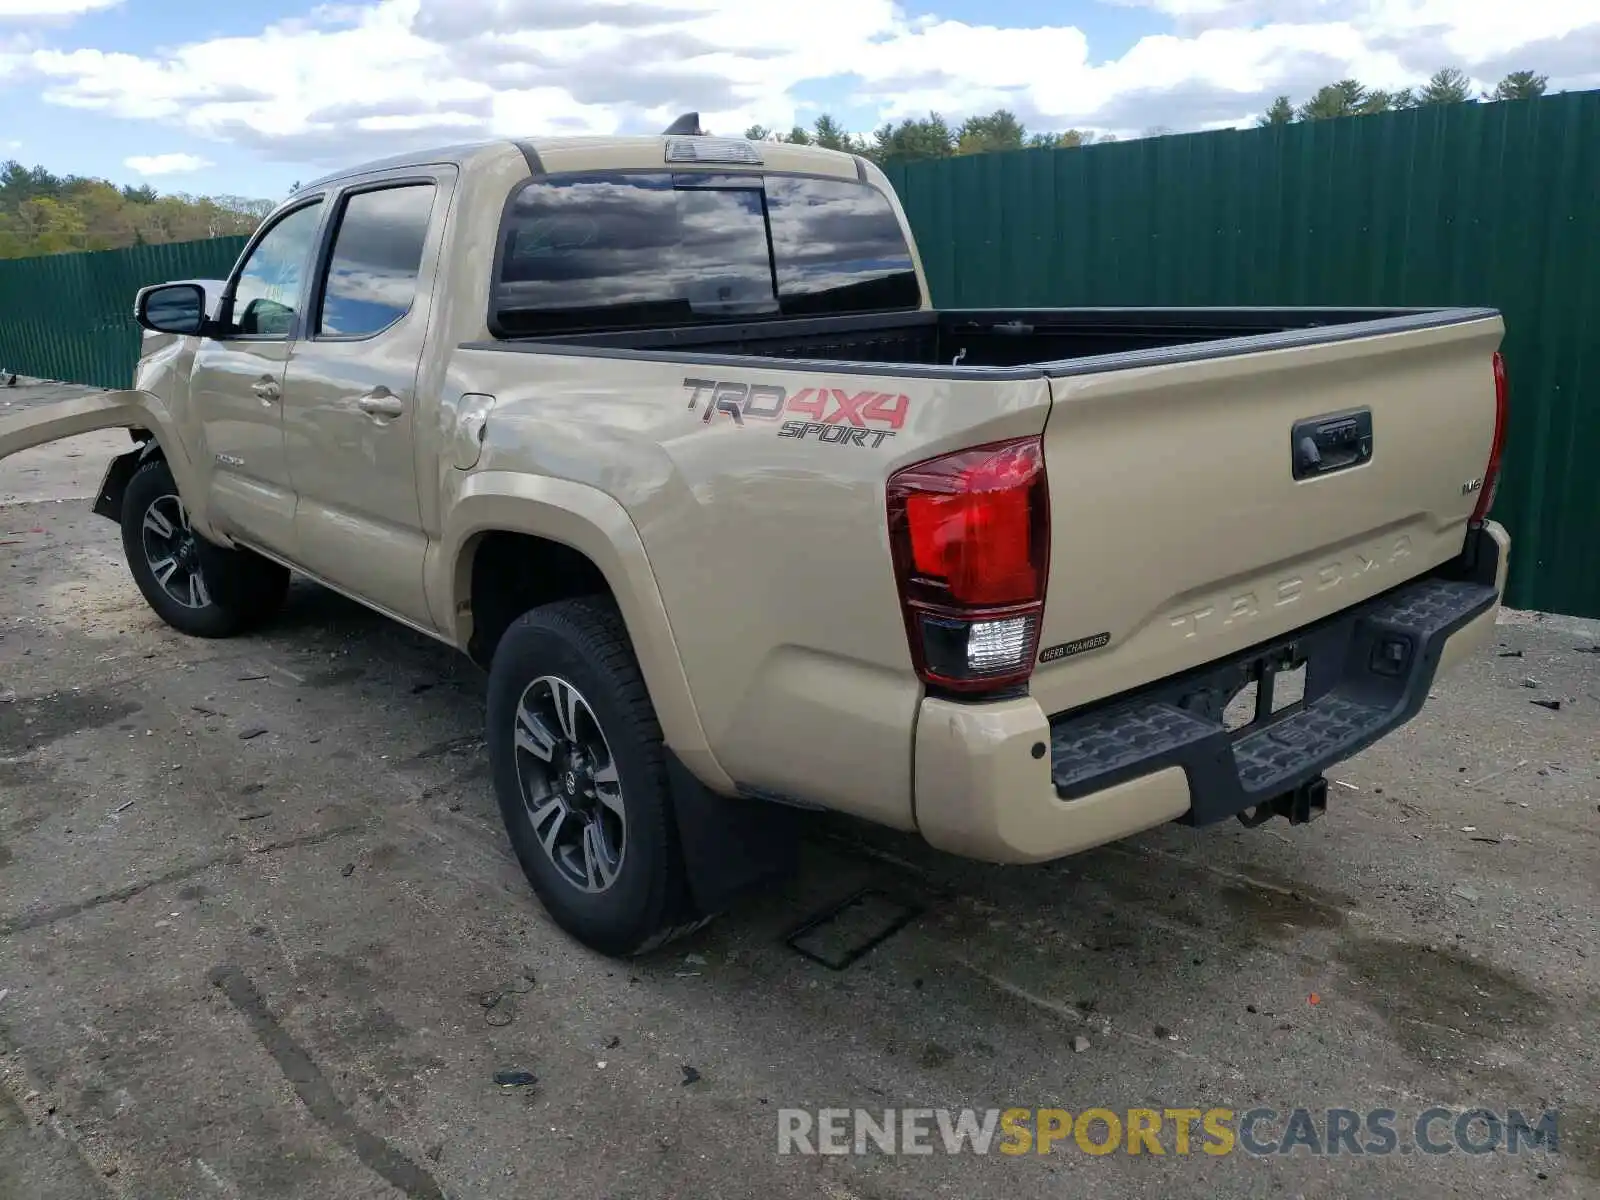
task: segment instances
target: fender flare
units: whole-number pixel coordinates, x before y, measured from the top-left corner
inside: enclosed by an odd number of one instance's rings
[[[35,408],[0,419],[0,460],[22,451],[62,439],[104,429],[122,428],[147,430],[165,458],[199,532],[217,540],[206,519],[204,496],[197,472],[171,412],[160,398],[149,391],[129,390],[95,392]]]
[[[483,535],[494,532],[522,533],[560,543],[588,557],[600,571],[615,596],[659,720],[666,745],[701,782],[715,791],[731,795],[735,785],[712,755],[643,541],[625,509],[612,497],[594,487],[569,481],[506,471],[480,471],[465,478],[448,506],[441,536],[430,551],[426,583],[429,605],[436,624],[459,647],[466,647],[473,631],[470,598],[474,552]]]

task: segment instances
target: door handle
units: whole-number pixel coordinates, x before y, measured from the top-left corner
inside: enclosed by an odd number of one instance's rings
[[[404,403],[401,398],[383,389],[363,396],[357,402],[357,406],[365,413],[374,418],[397,418],[404,412]]]
[[[281,394],[280,385],[274,380],[270,378],[263,378],[253,383],[250,388],[258,398],[264,403],[270,404],[278,400]]]

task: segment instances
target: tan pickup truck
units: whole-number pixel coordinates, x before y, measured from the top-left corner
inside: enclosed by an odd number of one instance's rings
[[[1507,416],[1499,314],[1483,309],[935,309],[900,204],[877,168],[845,153],[703,136],[689,123],[663,137],[497,141],[367,164],[301,188],[262,224],[227,281],[146,287],[136,301],[145,340],[134,387],[0,420],[0,456],[54,437],[125,425],[139,444],[111,464],[95,510],[119,522],[132,577],[162,619],[191,635],[230,636],[271,617],[294,570],[463,651],[488,669],[488,756],[510,840],[536,892],[563,929],[606,953],[635,953],[696,924],[787,863],[797,809],[828,808],[912,832],[952,853],[1011,863],[1045,861],[1167,822],[1308,820],[1326,807],[1325,770],[1414,716],[1437,672],[1477,647],[1494,622],[1507,566],[1508,536],[1489,519]]]

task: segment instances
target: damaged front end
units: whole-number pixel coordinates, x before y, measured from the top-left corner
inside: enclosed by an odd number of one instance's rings
[[[108,466],[94,500],[92,512],[112,520],[120,520],[123,495],[130,479],[144,461],[161,451],[150,427],[150,416],[141,391],[100,392],[36,407],[17,415],[0,418],[0,459],[56,441],[106,429],[127,428],[136,447],[115,457]]]
[[[129,390],[94,393],[37,407],[12,416],[0,417],[0,461],[20,452],[55,441],[105,429],[124,428],[143,432],[136,440],[148,440],[150,419],[143,392]]]

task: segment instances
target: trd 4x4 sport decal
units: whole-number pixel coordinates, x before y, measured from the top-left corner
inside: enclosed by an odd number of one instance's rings
[[[869,390],[857,391],[826,386],[805,388],[791,395],[783,386],[690,378],[684,379],[688,410],[701,412],[701,420],[709,424],[721,413],[741,427],[749,420],[781,421],[777,436],[787,438],[810,438],[828,444],[879,447],[903,427],[910,408],[909,396]],[[781,420],[786,415],[804,418]]]

